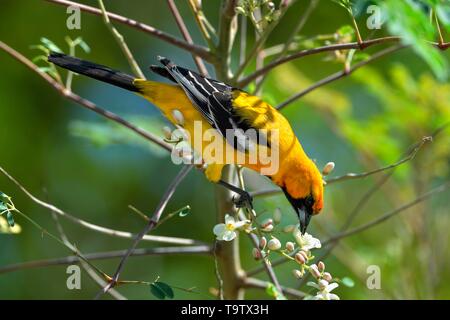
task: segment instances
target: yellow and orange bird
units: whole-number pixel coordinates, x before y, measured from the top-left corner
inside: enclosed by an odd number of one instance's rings
[[[317,214],[323,209],[323,182],[321,174],[314,162],[307,156],[286,118],[274,108],[263,100],[244,91],[216,80],[205,77],[193,71],[176,65],[166,58],[158,58],[162,66],[151,66],[151,70],[175,84],[170,84],[140,79],[104,66],[59,53],[51,53],[48,58],[50,62],[69,70],[134,92],[148,100],[162,111],[165,117],[174,124],[178,122],[175,116],[176,110],[182,113],[184,120],[183,127],[192,137],[195,133],[194,122],[201,121],[203,130],[214,129],[219,133],[225,148],[233,148],[238,152],[247,152],[234,143],[234,136],[230,142],[228,132],[244,132],[250,129],[261,130],[278,130],[279,169],[268,177],[282,189],[298,216],[301,233],[305,232],[312,216]],[[205,173],[208,180],[222,185],[239,194],[239,206],[251,204],[252,199],[247,192],[222,180],[221,176],[223,167],[235,160],[234,156],[231,160],[221,162],[204,159],[207,166]],[[265,165],[257,162],[243,164],[244,166],[261,173]],[[256,145],[270,149],[275,148],[265,139],[260,139],[265,141],[257,141]],[[196,150],[203,154],[202,150]]]

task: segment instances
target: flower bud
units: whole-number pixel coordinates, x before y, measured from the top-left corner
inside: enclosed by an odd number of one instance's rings
[[[306,262],[306,261],[303,255],[299,253],[298,253],[296,254],[295,255],[295,261],[301,265],[305,264]]]
[[[333,162],[328,162],[323,168],[322,173],[323,175],[327,175],[331,173],[335,167],[335,163]]]
[[[273,11],[275,9],[275,5],[274,3],[270,1],[270,2],[267,3],[267,8],[271,11]]]
[[[280,223],[282,218],[282,214],[280,208],[276,208],[273,215],[273,220],[275,224],[279,224]]]
[[[321,274],[320,273],[316,264],[313,264],[311,265],[309,270],[312,276],[316,278],[319,278]]]
[[[163,131],[164,137],[169,140],[171,139],[172,133],[172,129],[170,127],[166,126],[165,125],[162,129]]]
[[[298,253],[302,255],[307,262],[308,260],[308,256],[307,252],[303,251],[305,250],[300,250]]]
[[[318,270],[321,272],[323,272],[325,269],[325,264],[321,261],[320,261],[317,266],[318,266]]]
[[[329,284],[328,281],[321,279],[323,280],[319,280],[318,283],[320,290],[324,290],[328,285]]]
[[[294,277],[298,278],[296,279],[301,279],[303,276],[303,272],[302,272],[299,270],[295,269],[291,272],[293,272]]]
[[[275,251],[280,249],[281,247],[281,242],[276,238],[272,238],[268,243],[267,247],[268,247],[269,250]]]
[[[292,242],[287,242],[285,246],[287,251],[289,252],[293,252],[295,248],[295,244]]]
[[[262,251],[266,246],[267,244],[267,241],[265,237],[261,237],[259,241],[259,247]]]
[[[265,232],[269,232],[273,231],[274,227],[272,224],[269,225],[261,229],[261,231]]]
[[[262,258],[262,254],[260,250],[256,248],[253,248],[252,254],[254,259],[256,260],[260,260]]]
[[[261,227],[264,228],[268,227],[269,225],[273,225],[273,220],[271,218],[267,218],[269,219],[265,219],[261,224]]]
[[[332,280],[332,277],[330,273],[328,272],[324,272],[323,277],[323,279],[329,282],[333,281]]]
[[[174,119],[177,125],[183,126],[185,122],[185,120],[183,114],[178,109],[174,109],[172,113]]]

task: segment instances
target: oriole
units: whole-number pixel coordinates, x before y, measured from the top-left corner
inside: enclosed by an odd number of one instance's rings
[[[170,122],[177,124],[174,114],[175,109],[181,112],[184,118],[183,128],[193,136],[195,121],[201,121],[204,130],[213,128],[221,134],[222,143],[227,147],[240,148],[239,152],[247,152],[226,139],[226,131],[239,132],[245,131],[250,128],[258,130],[265,129],[279,131],[278,149],[279,153],[279,170],[268,177],[282,189],[299,217],[301,233],[305,232],[312,216],[319,213],[323,207],[323,182],[321,174],[314,162],[307,156],[285,117],[270,105],[259,98],[239,89],[216,80],[204,77],[193,71],[178,66],[165,58],[158,58],[162,66],[151,66],[151,70],[175,84],[168,84],[140,79],[104,66],[59,53],[51,53],[48,58],[49,61],[64,68],[128,90],[139,94],[159,108]],[[247,192],[222,180],[221,176],[222,170],[226,163],[212,163],[205,159],[203,160],[208,164],[205,172],[207,179],[215,183],[219,183],[239,194],[241,200],[240,205],[248,201],[251,205],[251,198]],[[248,168],[260,172],[263,167],[259,162],[254,164],[243,164]],[[257,141],[258,146],[264,145],[269,149],[274,148],[266,141]]]

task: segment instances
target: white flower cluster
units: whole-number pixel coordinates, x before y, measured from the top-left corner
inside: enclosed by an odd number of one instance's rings
[[[331,293],[338,285],[329,272],[325,272],[325,265],[322,261],[317,264],[310,264],[314,258],[310,251],[321,248],[321,244],[320,240],[307,233],[301,234],[298,225],[290,225],[283,228],[283,231],[292,235],[294,241],[288,241],[283,245],[279,239],[273,235],[275,228],[281,221],[281,211],[277,208],[272,217],[266,219],[260,223],[254,223],[257,227],[253,227],[251,220],[238,220],[229,215],[225,215],[225,223],[221,223],[216,225],[213,230],[218,240],[225,241],[231,241],[235,239],[238,231],[243,231],[256,234],[259,240],[258,246],[253,249],[252,254],[255,260],[266,259],[270,262],[269,257],[272,252],[280,254],[291,260],[296,262],[297,266],[293,271],[293,275],[298,279],[303,278],[308,271],[316,279],[306,284],[318,290],[313,296],[307,297],[307,299],[320,300],[337,300],[340,298],[335,294]]]

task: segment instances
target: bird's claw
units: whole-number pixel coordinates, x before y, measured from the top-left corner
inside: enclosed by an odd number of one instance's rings
[[[252,205],[253,198],[248,192],[244,192],[240,194],[236,197],[233,197],[233,201],[236,207],[239,208],[247,208],[251,210],[253,210],[253,203]]]

